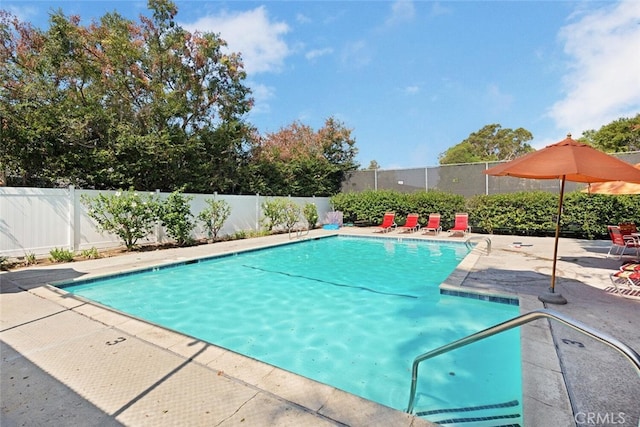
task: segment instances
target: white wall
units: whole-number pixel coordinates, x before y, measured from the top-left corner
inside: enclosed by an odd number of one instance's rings
[[[120,246],[122,244],[117,236],[99,232],[80,199],[84,193],[93,198],[99,193],[111,194],[115,191],[80,190],[73,187],[57,189],[0,187],[0,256],[22,256],[29,254],[44,255],[54,248],[63,248],[77,251],[94,247],[101,249]],[[191,212],[195,216],[206,207],[205,199],[225,200],[231,206],[231,214],[220,231],[219,236],[231,235],[239,231],[256,231],[260,229],[261,211],[261,204],[276,196],[265,196],[255,195],[249,196],[209,194],[185,194],[193,197],[191,204]],[[321,222],[331,209],[328,197],[293,197],[290,199],[302,206],[307,203],[315,203]],[[150,243],[167,241],[163,230],[157,230],[155,234],[138,243]],[[199,223],[192,237],[197,238],[207,237],[205,231]],[[166,198],[170,193],[158,193],[159,197]]]

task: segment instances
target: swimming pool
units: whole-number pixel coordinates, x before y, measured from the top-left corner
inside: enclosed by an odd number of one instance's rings
[[[64,286],[64,290],[135,316],[308,377],[403,411],[407,406],[412,360],[418,355],[446,343],[517,315],[519,307],[439,294],[439,286],[469,251],[464,244],[407,239],[373,238],[336,236],[193,262]],[[416,405],[416,412],[428,412],[427,418],[439,422],[449,416],[441,409],[480,406],[502,402],[521,401],[520,349],[518,329],[429,360],[422,365]]]

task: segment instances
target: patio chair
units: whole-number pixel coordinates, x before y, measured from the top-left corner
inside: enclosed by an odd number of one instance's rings
[[[382,232],[384,233],[396,228],[398,226],[395,222],[395,213],[393,212],[388,212],[384,214],[384,215],[382,223],[378,227],[376,231],[374,232]]]
[[[640,263],[636,262],[627,262],[623,264],[622,264],[620,268],[621,271],[629,271],[640,272]]]
[[[454,227],[448,230],[451,236],[459,234],[465,235],[471,232],[471,228],[468,222],[468,213],[456,213],[455,218]]]
[[[402,226],[397,227],[397,230],[406,233],[411,233],[416,232],[420,229],[420,225],[418,221],[419,219],[419,215],[415,213],[407,215],[406,223]]]
[[[629,291],[640,291],[640,271],[637,270],[638,264],[634,265],[636,266],[630,267],[633,269],[623,269],[627,266],[623,265],[620,270],[610,274],[610,278],[612,283],[615,287],[616,293],[621,294],[626,293],[621,291],[618,285],[626,285]]]
[[[436,235],[440,233],[442,230],[440,223],[441,215],[438,213],[430,213],[429,216],[428,222],[425,227],[422,228],[424,234],[432,233]]]
[[[620,229],[620,226],[607,225],[612,243],[607,255],[607,258],[612,255],[617,256],[619,260],[628,248],[635,248],[636,252],[636,257],[640,257],[640,239],[636,236],[629,234],[623,235]]]

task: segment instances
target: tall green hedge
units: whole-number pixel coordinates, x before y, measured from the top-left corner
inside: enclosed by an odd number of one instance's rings
[[[396,212],[396,223],[400,225],[404,224],[408,213],[419,213],[419,223],[425,224],[430,213],[437,212],[441,214],[441,221],[444,228],[453,225],[455,213],[465,211],[465,197],[434,190],[411,193],[402,193],[391,190],[369,190],[364,192],[354,193],[340,193],[331,197],[331,202],[334,209],[343,212],[345,222],[364,225],[376,225],[381,223],[385,212]]]
[[[523,192],[482,196],[476,196],[466,199],[462,196],[433,190],[407,194],[389,190],[376,191],[369,190],[357,193],[340,193],[331,198],[334,209],[344,212],[344,222],[359,225],[380,225],[385,212],[392,211],[396,213],[396,221],[399,225],[403,224],[408,213],[419,213],[421,225],[426,223],[430,212],[439,212],[442,216],[442,225],[445,230],[453,225],[455,212],[468,212],[473,232],[484,233],[545,236],[555,233],[555,219],[558,207],[558,195],[541,191]],[[640,195],[625,195],[615,196],[572,192],[565,195],[561,220],[561,235],[589,239],[607,238],[607,225],[628,222],[640,223]]]

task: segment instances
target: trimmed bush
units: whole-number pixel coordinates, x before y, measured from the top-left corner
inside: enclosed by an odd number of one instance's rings
[[[310,230],[315,228],[318,222],[319,217],[316,205],[312,203],[306,203],[303,208],[303,214],[307,222],[308,226]]]
[[[392,211],[396,213],[396,223],[403,224],[408,213],[419,213],[421,225],[427,222],[429,213],[440,213],[442,217],[442,225],[445,230],[453,225],[455,212],[467,212],[473,232],[504,234],[542,236],[554,235],[559,195],[541,191],[532,191],[503,194],[475,196],[465,200],[463,196],[437,191],[422,191],[408,194],[389,190],[377,191],[370,190],[358,193],[341,193],[330,198],[334,209],[344,212],[345,221],[365,225],[380,225],[385,212]],[[606,195],[571,192],[565,194],[561,219],[561,236],[591,239],[608,238],[607,225],[629,222],[640,224],[640,195]]]
[[[231,208],[228,202],[224,200],[204,199],[208,206],[198,214],[198,218],[204,225],[210,240],[216,240],[220,230],[231,213]]]
[[[49,259],[53,262],[70,262],[74,260],[74,253],[69,250],[61,248],[55,248],[50,251],[50,255]]]
[[[377,225],[382,222],[385,212],[396,212],[396,223],[403,224],[406,220],[407,213],[419,213],[419,221],[422,225],[427,222],[429,213],[440,212],[444,228],[453,225],[455,213],[466,211],[465,200],[463,196],[443,192],[435,190],[417,192],[408,194],[390,190],[379,191],[369,190],[358,193],[341,193],[331,197],[331,202],[335,210],[344,212],[344,221],[364,225]]]
[[[191,196],[185,196],[181,190],[176,190],[169,195],[167,199],[159,204],[158,211],[158,217],[162,224],[166,229],[168,236],[175,240],[179,246],[190,245],[193,241],[191,234],[195,226],[193,219],[193,215],[190,210],[190,201],[194,198]]]
[[[86,195],[81,196],[82,203],[87,206],[89,216],[96,221],[99,231],[116,234],[130,251],[134,248],[138,240],[147,236],[151,233],[155,225],[159,203],[156,197],[152,194],[141,194],[131,189],[127,191],[118,190],[114,195],[105,195],[101,193],[93,198]]]

